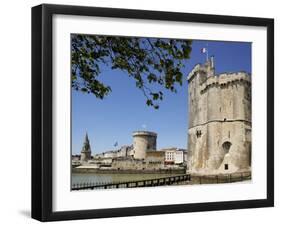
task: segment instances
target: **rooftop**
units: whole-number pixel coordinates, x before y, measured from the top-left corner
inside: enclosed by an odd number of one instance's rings
[[[141,135],[148,136],[157,136],[157,133],[149,131],[135,131],[134,133],[133,131],[133,136],[143,136]]]

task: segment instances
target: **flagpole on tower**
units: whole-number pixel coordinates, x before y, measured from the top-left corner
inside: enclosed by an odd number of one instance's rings
[[[208,60],[208,41],[206,44],[206,47],[204,47],[201,49],[201,53],[206,54],[206,63]]]

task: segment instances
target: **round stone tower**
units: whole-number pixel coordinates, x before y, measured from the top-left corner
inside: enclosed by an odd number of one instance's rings
[[[91,149],[89,139],[87,133],[86,134],[83,146],[81,152],[81,161],[86,162],[84,161],[89,161],[91,158]]]
[[[150,151],[155,150],[156,152],[156,145],[157,137],[157,133],[146,131],[137,131],[133,133],[133,139],[134,157],[136,159],[145,159],[146,157],[146,151]]]

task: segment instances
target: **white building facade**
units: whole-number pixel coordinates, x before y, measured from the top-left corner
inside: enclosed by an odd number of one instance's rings
[[[184,161],[184,151],[185,151],[184,149],[170,148],[168,149],[163,149],[165,152],[165,164],[182,164]]]

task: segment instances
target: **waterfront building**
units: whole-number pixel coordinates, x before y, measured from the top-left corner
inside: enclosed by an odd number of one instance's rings
[[[105,152],[103,154],[104,159],[105,158],[116,158],[117,156],[117,152],[113,150]]]
[[[81,157],[80,155],[76,154],[77,155],[72,155],[72,161],[79,161]]]
[[[163,173],[168,172],[170,173],[173,169],[177,173],[185,171],[185,166],[181,165],[184,161],[184,155],[185,149],[169,148],[167,149],[157,150],[157,134],[153,132],[147,131],[138,131],[133,133],[133,145],[123,145],[120,149],[108,151],[94,155],[92,160],[86,155],[90,150],[90,146],[88,136],[86,135],[84,144],[82,149],[81,156],[81,165],[78,166],[77,169],[98,170],[108,171],[109,170],[114,170],[126,172],[140,171],[144,172],[156,172],[158,171]],[[170,160],[166,157],[171,153]],[[86,162],[85,159],[89,159]],[[170,162],[170,164],[167,168],[167,166]]]
[[[181,148],[181,150],[177,149],[176,151],[175,149],[174,156],[174,164],[182,164],[184,161],[184,152]]]
[[[162,149],[165,153],[165,164],[180,164],[184,163],[185,160],[184,157],[186,150],[184,149],[180,149],[173,147],[171,148]]]
[[[163,151],[147,151],[146,153],[146,157],[145,162],[149,163],[150,164],[156,164],[154,165],[158,164],[162,165],[164,164],[165,156],[165,152]]]

